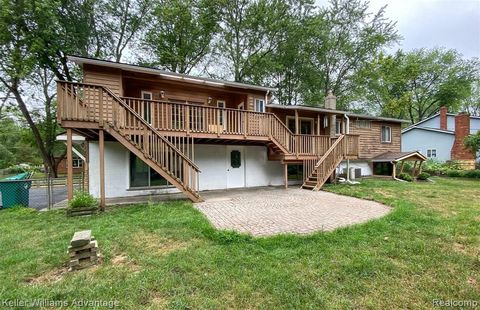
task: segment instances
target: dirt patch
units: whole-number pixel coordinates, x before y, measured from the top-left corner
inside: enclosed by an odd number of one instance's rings
[[[138,233],[133,236],[133,241],[135,246],[139,251],[151,253],[155,255],[165,255],[177,250],[188,248],[192,244],[189,242],[185,242],[171,239],[163,237],[153,233],[141,232],[143,233]]]
[[[167,305],[168,301],[168,300],[165,296],[160,293],[156,292],[155,291],[151,299],[151,304],[156,308],[163,308]]]
[[[123,254],[119,254],[119,255],[114,256],[111,260],[112,265],[117,266],[123,266],[128,268],[133,272],[139,272],[141,268],[140,267],[140,266],[130,259],[129,259],[127,255]]]
[[[50,270],[42,274],[27,279],[26,282],[30,285],[39,285],[50,284],[58,282],[62,280],[64,276],[68,273],[69,269],[65,265],[65,267],[58,268]]]

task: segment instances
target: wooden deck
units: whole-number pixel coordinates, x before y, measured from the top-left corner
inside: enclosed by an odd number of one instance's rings
[[[173,102],[150,100],[144,100],[137,98],[119,97],[104,86],[90,84],[59,81],[57,85],[58,101],[58,122],[64,128],[76,131],[91,139],[103,141],[105,137],[104,133],[120,142],[181,190],[189,194],[189,198],[193,200],[201,199],[198,195],[198,168],[190,158],[184,154],[185,142],[180,138],[186,138],[205,143],[249,143],[262,144],[268,147],[270,159],[286,161],[304,162],[305,176],[309,176],[321,166],[319,159],[330,158],[328,154],[335,154],[332,164],[342,159],[349,158],[354,159],[358,157],[359,140],[357,135],[342,135],[335,137],[324,135],[307,135],[293,134],[275,114]],[[330,166],[322,172],[331,171]]]

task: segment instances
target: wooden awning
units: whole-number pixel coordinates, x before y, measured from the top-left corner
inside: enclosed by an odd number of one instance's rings
[[[425,161],[427,158],[419,152],[418,151],[414,151],[412,152],[388,152],[381,154],[377,156],[372,159],[372,162],[391,162],[395,163],[401,161]]]

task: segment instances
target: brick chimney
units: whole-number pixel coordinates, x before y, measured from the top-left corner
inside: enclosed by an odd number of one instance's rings
[[[329,92],[325,99],[325,103],[324,105],[326,109],[330,109],[335,110],[336,108],[336,97],[331,90]],[[332,114],[330,114],[329,119],[329,134],[332,138],[336,136],[336,115]]]
[[[440,109],[440,129],[445,130],[447,130],[447,111],[448,113],[447,107],[443,106]]]
[[[455,116],[455,138],[453,146],[451,150],[451,159],[453,160],[466,161],[470,162],[475,160],[475,155],[469,150],[464,147],[464,140],[470,133],[470,118],[469,114],[465,112],[462,112]]]

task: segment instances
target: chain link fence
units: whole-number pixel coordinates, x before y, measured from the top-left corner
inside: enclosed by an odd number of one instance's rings
[[[37,210],[48,209],[52,208],[64,202],[67,198],[67,178],[65,177],[54,178],[50,177],[44,178],[32,178],[17,180],[0,180],[0,208],[6,208],[21,205],[37,209]],[[73,182],[74,186],[74,191],[86,191],[83,173],[74,176]]]

